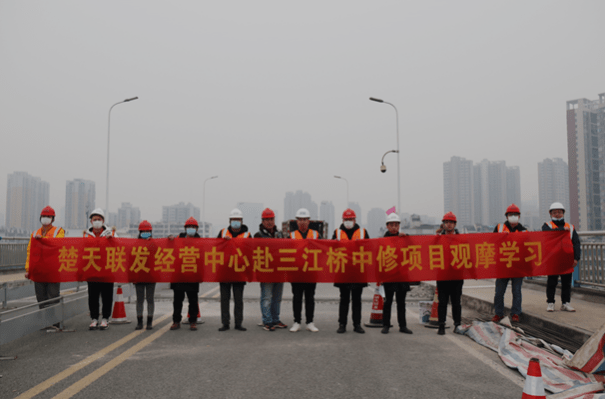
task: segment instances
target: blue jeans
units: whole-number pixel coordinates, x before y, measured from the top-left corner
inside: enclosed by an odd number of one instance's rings
[[[504,314],[504,297],[509,280],[511,280],[513,298],[511,310],[511,315],[520,315],[522,311],[522,294],[521,289],[523,278],[504,278],[496,280],[496,287],[494,301],[495,314],[503,318]]]
[[[262,315],[262,320],[264,324],[276,324],[280,322],[280,309],[283,290],[283,283],[260,283],[261,291],[261,299],[260,304]]]

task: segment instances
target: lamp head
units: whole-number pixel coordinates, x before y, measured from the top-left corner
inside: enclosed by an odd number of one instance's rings
[[[381,172],[384,173],[385,173],[387,169],[386,165],[382,164],[380,168]]]

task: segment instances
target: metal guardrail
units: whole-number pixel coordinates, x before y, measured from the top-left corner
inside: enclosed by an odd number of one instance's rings
[[[22,300],[29,297],[35,297],[35,291],[34,282],[30,280],[18,280],[16,281],[0,283],[0,301],[3,309],[8,308],[8,302],[13,301]],[[68,283],[61,283],[61,290],[74,289],[78,293],[88,286],[86,282],[70,282]]]
[[[605,272],[604,268],[605,250],[605,243],[582,243],[582,253],[580,261],[579,260],[577,281],[580,285],[584,285],[605,288]]]
[[[4,241],[8,239],[2,239],[0,242],[0,271],[3,270],[22,269],[24,267],[27,257],[27,251],[28,239],[16,239]]]

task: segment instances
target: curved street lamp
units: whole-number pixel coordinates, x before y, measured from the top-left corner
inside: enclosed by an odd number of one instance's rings
[[[206,233],[205,210],[205,186],[207,181],[218,178],[218,175],[210,177],[206,179],[205,180],[203,186],[203,201],[202,214],[203,234],[204,235],[201,236],[206,237]]]
[[[132,97],[116,103],[111,106],[109,110],[108,117],[108,129],[107,152],[107,165],[106,188],[106,206],[107,218],[109,218],[109,207],[108,203],[109,195],[109,170],[110,148],[110,131],[111,111],[116,105],[136,100],[138,99],[138,95],[137,97]]]
[[[380,169],[382,173],[385,173],[387,169],[385,164],[384,166],[384,160],[385,156],[389,153],[398,153],[398,151],[396,150],[389,150],[391,151],[387,151],[383,156],[381,161],[381,165]]]
[[[349,206],[349,185],[348,180],[340,176],[338,176],[334,175],[334,178],[340,179],[344,180],[347,184],[347,204],[345,209],[347,209]]]

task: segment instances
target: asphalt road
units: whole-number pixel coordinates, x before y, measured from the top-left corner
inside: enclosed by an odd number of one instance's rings
[[[504,366],[496,354],[476,344],[467,337],[453,334],[450,327],[445,336],[438,336],[435,330],[419,326],[415,303],[408,303],[408,324],[414,335],[400,334],[395,327],[388,335],[381,334],[379,329],[366,328],[366,334],[356,334],[349,329],[346,334],[337,334],[337,302],[326,300],[317,302],[315,324],[321,331],[315,334],[304,330],[293,334],[286,330],[269,332],[256,325],[260,320],[259,301],[248,299],[245,304],[245,332],[233,330],[219,333],[220,321],[219,302],[212,300],[202,302],[202,316],[205,322],[197,331],[190,331],[186,325],[175,331],[167,330],[171,322],[172,304],[167,301],[156,301],[156,320],[161,320],[152,331],[134,331],[135,312],[133,304],[126,304],[127,315],[134,323],[123,325],[111,325],[107,331],[88,331],[88,315],[81,315],[67,322],[67,327],[77,331],[70,333],[49,333],[40,331],[1,347],[0,355],[18,355],[17,361],[0,361],[0,398],[130,398],[137,397],[160,398],[188,397],[219,398],[459,398],[520,398],[522,393],[523,380],[520,375]],[[291,301],[283,301],[282,320],[287,324],[292,324]],[[369,321],[371,307],[364,302],[363,321]]]

